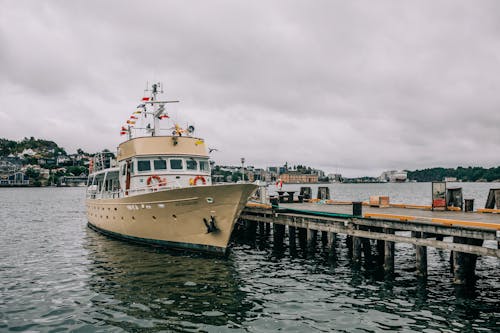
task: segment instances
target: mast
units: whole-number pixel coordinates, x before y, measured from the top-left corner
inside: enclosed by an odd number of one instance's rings
[[[149,120],[149,125],[153,125],[149,130],[152,136],[160,136],[160,117],[164,114],[165,108],[165,104],[170,103],[178,103],[178,100],[174,101],[167,101],[169,100],[162,101],[158,101],[157,97],[159,93],[163,93],[163,88],[161,83],[156,83],[152,85],[151,94],[150,100],[145,104],[149,104],[152,108],[152,111],[148,112],[146,110],[146,114],[152,117],[152,124]]]
[[[133,137],[141,136],[137,131],[138,130],[143,132],[142,136],[147,135],[148,136],[160,136],[160,120],[168,117],[165,108],[165,104],[170,103],[178,103],[178,100],[158,100],[159,94],[163,94],[163,85],[160,83],[153,83],[150,90],[148,85],[145,90],[141,103],[137,108],[137,111],[134,112],[126,123],[128,125],[122,127],[120,134],[123,135],[127,134],[129,140]],[[135,127],[136,121],[138,121],[140,114],[144,116],[142,123],[144,127]],[[132,130],[136,132],[132,136]]]

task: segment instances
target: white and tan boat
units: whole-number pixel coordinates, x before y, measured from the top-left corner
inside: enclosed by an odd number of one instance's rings
[[[92,163],[88,183],[86,200],[88,223],[90,227],[107,235],[137,242],[176,248],[219,253],[225,254],[235,222],[250,196],[257,186],[252,184],[212,184],[208,151],[204,140],[193,136],[194,128],[190,125],[186,130],[175,124],[170,130],[172,135],[161,135],[160,122],[169,118],[164,105],[176,101],[160,101],[156,99],[160,91],[160,84],[154,84],[151,90],[145,91],[151,96],[145,97],[122,130],[121,134],[127,135],[129,139],[119,145],[116,160],[109,152],[96,155]]]

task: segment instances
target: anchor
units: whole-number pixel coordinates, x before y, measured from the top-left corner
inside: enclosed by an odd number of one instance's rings
[[[211,216],[210,218],[210,222],[205,218],[203,218],[204,223],[207,229],[207,233],[209,233],[213,232],[218,231],[218,228],[216,226],[216,221],[214,216]]]

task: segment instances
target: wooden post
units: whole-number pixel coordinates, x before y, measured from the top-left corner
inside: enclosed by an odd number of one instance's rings
[[[334,258],[336,257],[336,233],[330,232],[328,232],[328,253],[329,257]]]
[[[346,238],[346,247],[348,251],[348,258],[352,258],[353,254],[353,250],[352,252],[353,246],[353,237],[349,235],[347,235]]]
[[[371,245],[370,239],[366,238],[361,238],[363,253],[363,254],[366,266],[367,265],[371,264],[372,260],[372,256]]]
[[[354,263],[358,264],[361,260],[361,238],[359,237],[353,236],[352,239],[352,250],[353,256],[352,256]]]
[[[273,242],[274,248],[278,250],[282,249],[285,231],[285,225],[273,223]]]
[[[258,222],[259,228],[259,233],[262,237],[263,234],[264,236],[265,230],[264,222]]]
[[[328,232],[326,231],[321,231],[321,237],[322,247],[325,248],[328,246]]]
[[[307,250],[307,229],[303,228],[298,228],[298,232],[299,244],[300,247],[303,251]]]
[[[425,246],[421,246],[417,245],[415,246],[416,252],[416,268],[417,276],[423,279],[427,279],[427,247]],[[421,232],[415,232],[415,237],[420,238],[425,238],[425,233]]]
[[[383,263],[384,259],[384,253],[385,245],[383,240],[378,240],[376,241],[377,257],[377,264],[381,265]]]
[[[294,227],[289,226],[288,228],[289,232],[289,245],[290,249],[295,249],[296,247],[296,228]]]
[[[255,237],[257,229],[257,222],[253,221],[247,221],[249,220],[245,221],[246,225],[246,238],[247,238],[251,239]]]
[[[384,241],[384,269],[386,276],[391,277],[394,275],[394,255],[395,243],[390,241]],[[385,233],[390,234],[394,234],[394,230],[390,229],[385,229]]]
[[[307,244],[308,252],[312,252],[311,253],[315,252],[317,237],[317,230],[307,229]]]
[[[477,255],[453,251],[452,255],[453,271],[454,277],[453,282],[457,285],[473,285],[476,279],[475,272],[475,268],[477,260]],[[479,239],[470,239],[462,237],[453,237],[453,242],[456,243],[473,245],[482,246],[483,240]]]

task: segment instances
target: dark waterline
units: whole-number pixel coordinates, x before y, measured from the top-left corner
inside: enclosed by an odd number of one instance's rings
[[[397,331],[406,332],[475,331],[498,332],[500,325],[500,261],[486,256],[478,259],[478,281],[472,295],[454,287],[449,269],[449,252],[429,249],[429,278],[427,284],[419,283],[414,274],[414,249],[410,245],[396,244],[396,280],[389,282],[382,279],[375,268],[352,269],[344,249],[335,263],[325,260],[320,249],[314,257],[304,258],[299,252],[296,256],[273,253],[269,238],[258,239],[256,244],[237,244],[227,260],[197,255],[189,255],[121,242],[98,234],[86,227],[83,189],[73,188],[58,189],[32,188],[28,189],[0,189],[0,236],[0,331],[56,332],[69,330],[114,332],[125,331],[211,331],[273,332],[278,330],[298,332],[321,331],[370,332]],[[356,188],[344,187],[354,193]]]

